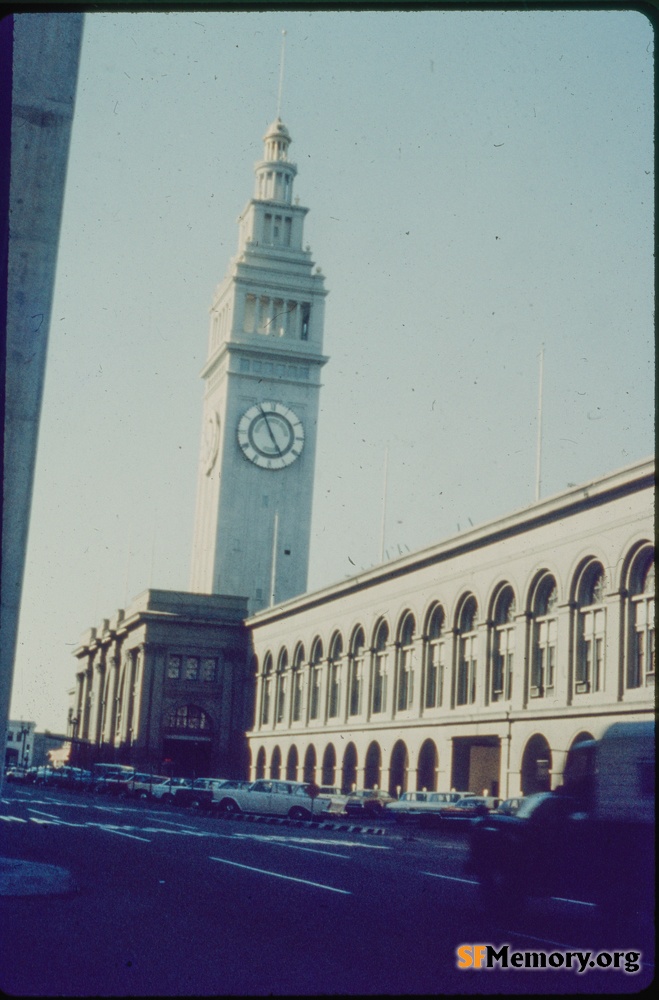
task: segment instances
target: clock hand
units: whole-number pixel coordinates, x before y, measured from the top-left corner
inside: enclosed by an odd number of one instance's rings
[[[259,409],[264,420],[270,437],[277,452],[279,457],[283,457],[283,454],[273,432],[267,416],[264,410],[262,405],[259,405]]]

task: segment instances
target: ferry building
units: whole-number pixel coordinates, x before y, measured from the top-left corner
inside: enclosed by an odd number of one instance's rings
[[[279,117],[265,132],[263,158],[256,163],[254,194],[239,219],[238,250],[212,300],[204,392],[190,592],[149,590],[84,635],[75,655],[79,664],[68,724],[81,760],[128,760],[158,773],[289,778],[342,786],[466,790],[506,796],[559,785],[568,751],[576,740],[597,736],[613,721],[650,717],[654,710],[654,461],[639,462],[322,590],[306,593],[321,370],[323,366],[325,279],[303,241],[306,210],[292,194],[297,168],[289,158],[291,135]]]

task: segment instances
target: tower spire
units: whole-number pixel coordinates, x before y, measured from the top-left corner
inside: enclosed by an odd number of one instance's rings
[[[277,118],[281,119],[281,107],[284,70],[285,42],[287,32],[284,28],[282,31],[282,40],[280,58],[280,68],[277,107]]]

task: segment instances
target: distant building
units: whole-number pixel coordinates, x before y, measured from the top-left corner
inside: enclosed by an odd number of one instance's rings
[[[34,750],[34,739],[36,724],[30,721],[17,721],[9,720],[7,724],[5,759],[5,768],[16,766],[28,767],[32,766]]]
[[[100,761],[128,762],[155,773],[236,775],[246,769],[245,731],[253,715],[252,689],[244,621],[248,602],[242,598],[148,590],[98,628],[88,629],[74,654],[79,662],[74,707],[69,719],[69,734],[73,739],[72,762],[87,766]]]

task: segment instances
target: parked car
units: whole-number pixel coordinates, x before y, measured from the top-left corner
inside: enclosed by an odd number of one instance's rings
[[[457,802],[446,805],[440,812],[440,816],[442,820],[449,819],[464,820],[488,815],[490,811],[496,808],[498,804],[498,800],[482,796],[469,795],[463,797]]]
[[[510,798],[500,803],[494,813],[501,815],[515,815],[524,801],[524,797],[522,796]]]
[[[286,816],[292,819],[311,819],[315,815],[321,815],[327,813],[327,800],[315,799],[309,795],[309,784],[302,782],[263,779],[259,779],[249,784],[247,788],[221,789],[222,794],[218,806],[219,812],[226,815],[242,812]]]
[[[386,804],[397,800],[392,795],[381,789],[360,789],[355,791],[349,796],[345,806],[345,812],[350,817],[373,819],[384,817]]]
[[[122,794],[128,797],[133,797],[145,800],[150,798],[154,785],[158,785],[168,780],[166,776],[140,772],[135,774],[129,778],[122,789]]]
[[[349,795],[342,792],[338,786],[320,786],[320,790],[316,799],[316,811],[319,811],[319,804],[323,804],[322,812],[332,815],[341,816],[345,814],[345,808]]]
[[[26,782],[28,773],[28,769],[20,766],[11,766],[5,770],[5,780],[9,782],[22,783]]]
[[[409,791],[401,794],[400,799],[385,804],[385,812],[387,817],[391,817],[400,823],[405,822],[414,822],[418,821],[419,815],[418,807],[426,802],[428,797],[429,793],[422,791]]]
[[[135,773],[134,771],[118,771],[114,772],[108,772],[95,779],[93,783],[93,791],[98,794],[119,795],[126,795]]]
[[[91,772],[75,767],[67,765],[63,765],[58,768],[48,768],[43,776],[42,781],[46,786],[77,791],[84,791],[91,788],[92,780]]]
[[[185,796],[185,791],[191,789],[192,783],[191,779],[179,777],[172,777],[165,780],[159,784],[151,786],[151,797],[155,800],[167,803],[172,803],[176,801],[177,794],[183,790]],[[184,801],[179,798],[179,802]]]
[[[211,810],[215,793],[225,786],[227,779],[217,778],[200,777],[193,780],[189,787],[182,786],[176,789],[174,797],[176,805],[183,805]]]

